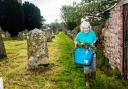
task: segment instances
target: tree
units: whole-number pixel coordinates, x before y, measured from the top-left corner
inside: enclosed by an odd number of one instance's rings
[[[98,24],[104,23],[109,16],[109,12],[108,8],[109,8],[118,2],[116,1],[118,0],[108,0],[110,1],[106,0],[82,0],[82,2],[77,4],[76,3],[74,4],[69,6],[69,5],[62,6],[61,11],[61,16],[62,20],[65,25],[69,30],[73,30],[75,27],[79,25],[82,17],[87,16],[89,17],[89,20],[93,26],[100,25]]]
[[[5,13],[4,6],[4,2],[0,0],[0,26],[4,26],[5,20]]]
[[[11,35],[12,36],[17,36],[18,32],[20,32],[24,30],[25,29],[31,30],[32,29],[37,28],[41,28],[42,24],[43,20],[44,22],[43,16],[41,16],[40,11],[40,9],[33,4],[28,2],[25,2],[23,5],[23,7],[19,2],[18,4],[17,0],[0,0],[0,24],[1,28],[5,31],[8,31]]]
[[[81,4],[85,6],[86,6],[85,11],[85,16],[89,16],[90,18],[90,22],[94,24],[95,25],[101,24],[102,23],[106,21],[107,18],[108,20],[109,16],[109,10],[108,9],[117,3],[117,0],[82,0]]]
[[[23,29],[23,20],[24,22],[23,16],[24,18],[23,13],[23,9],[20,3],[17,2],[17,0],[5,0],[1,3],[3,3],[2,10],[3,17],[1,17],[3,22],[2,21],[1,26],[4,31],[8,31],[11,35],[12,36],[17,36],[18,32],[22,31]]]
[[[29,30],[36,28],[41,28],[42,27],[42,23],[44,20],[42,15],[41,17],[40,9],[38,7],[31,3],[27,2],[26,1],[23,5],[24,15],[24,28],[28,29]]]
[[[74,6],[68,5],[69,6],[66,5],[64,6],[62,6],[61,10],[61,14],[62,20],[64,24],[67,28],[67,29],[72,30],[77,26],[76,19],[75,17],[77,16],[75,16],[76,14],[75,10],[76,12],[76,8]]]
[[[42,21],[44,21],[43,17],[40,15],[40,11],[39,8],[32,4],[28,2],[27,2],[22,6],[19,2],[18,4],[17,0],[0,0],[0,25],[1,27],[4,31],[8,31],[11,35],[11,37],[17,36],[18,32],[20,32],[24,30],[26,27],[28,30],[36,28],[40,28],[42,24]],[[3,41],[1,35],[0,38],[0,58],[3,54],[3,57],[6,52],[4,52],[4,46]]]

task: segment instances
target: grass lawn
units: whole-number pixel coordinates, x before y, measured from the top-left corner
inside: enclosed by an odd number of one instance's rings
[[[34,71],[27,70],[27,53],[26,42],[25,40],[21,41],[15,40],[5,41],[5,45],[8,57],[9,58],[1,59],[0,62],[0,76],[2,76],[4,80],[4,85],[5,89],[86,89],[84,82],[84,78],[83,67],[74,64],[73,56],[73,52],[74,46],[73,41],[67,36],[62,33],[59,33],[52,42],[49,42],[48,45],[49,54],[50,64],[53,66],[49,69],[45,70],[32,70]],[[110,76],[106,75],[106,74],[98,68],[97,67],[96,83],[97,84],[90,88],[91,89],[128,89],[128,85],[127,81],[119,79],[112,75]],[[102,59],[104,59],[98,55],[98,59],[97,60],[101,58]],[[105,68],[104,66],[102,69],[103,71],[103,68]]]

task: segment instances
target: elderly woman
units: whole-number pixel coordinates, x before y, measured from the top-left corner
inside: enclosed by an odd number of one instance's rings
[[[76,47],[80,44],[86,44],[90,45],[94,47],[94,43],[96,42],[97,38],[95,32],[93,31],[91,26],[89,22],[87,21],[85,20],[87,19],[82,19],[80,26],[80,30],[82,30],[76,35],[75,40],[75,47]],[[96,69],[96,55],[94,52],[93,59],[91,65],[87,66],[84,65],[84,70],[85,78],[86,86],[89,86],[90,84],[91,83],[95,83]],[[90,80],[89,75],[91,72],[91,82]]]

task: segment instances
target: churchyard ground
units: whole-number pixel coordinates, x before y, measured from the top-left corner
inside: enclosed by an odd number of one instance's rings
[[[48,42],[49,57],[51,66],[48,68],[44,70],[38,69],[40,70],[28,70],[27,67],[27,47],[26,40],[18,41],[20,40],[13,40],[5,41],[5,45],[8,57],[0,60],[0,76],[3,78],[4,82],[4,88],[7,89],[86,89],[84,79],[83,67],[79,65],[74,64],[73,55],[74,49],[74,45],[72,40],[67,36],[63,33],[59,33],[55,38],[52,42]],[[104,72],[103,69],[106,66],[102,66],[103,68],[97,68],[96,81],[96,85],[95,85],[89,88],[92,89],[128,89],[128,82],[112,74],[113,75],[109,75]],[[97,56],[97,62],[99,62],[98,60],[102,60],[102,55],[101,57],[100,52]]]

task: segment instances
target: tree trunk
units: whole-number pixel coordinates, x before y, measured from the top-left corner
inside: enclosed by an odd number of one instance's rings
[[[0,58],[2,58],[7,57],[5,49],[4,44],[1,33],[0,34]]]

